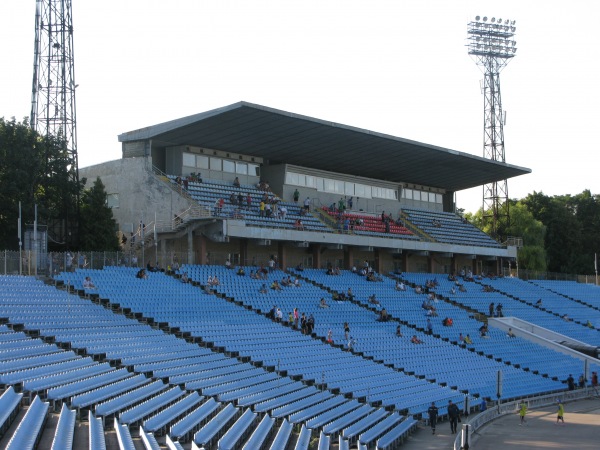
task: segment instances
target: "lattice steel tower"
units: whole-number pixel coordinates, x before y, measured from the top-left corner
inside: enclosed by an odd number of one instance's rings
[[[483,92],[484,96],[484,157],[496,161],[505,163],[504,127],[505,117],[502,107],[500,84],[500,72],[516,54],[516,44],[514,37],[516,29],[514,20],[505,20],[492,17],[489,22],[487,17],[476,16],[475,21],[468,22],[468,54],[473,55],[478,66],[482,67],[484,74]],[[492,234],[494,238],[499,239],[499,225],[503,217],[508,227],[510,221],[507,179],[486,184],[483,189],[483,218],[487,221],[492,220]]]
[[[70,0],[36,0],[34,62],[30,123],[31,127],[42,136],[53,136],[62,142],[68,162],[68,167],[71,180],[79,183],[77,147],[76,116],[74,58],[72,9]],[[78,212],[67,212],[62,225],[53,227],[57,234],[56,238],[69,245],[71,239],[75,236],[78,219]],[[76,198],[77,209],[79,202]]]

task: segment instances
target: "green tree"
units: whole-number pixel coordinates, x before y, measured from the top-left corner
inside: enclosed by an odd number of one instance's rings
[[[519,266],[524,269],[540,271],[545,271],[547,266],[544,244],[544,240],[546,229],[542,222],[536,220],[526,206],[519,201],[515,202],[511,200],[510,213],[510,226],[505,228],[508,235],[516,237],[521,237],[523,240],[523,245],[518,252],[518,256]]]
[[[519,266],[524,269],[546,271],[546,255],[544,245],[545,227],[541,221],[535,219],[533,215],[521,201],[509,200],[510,222],[509,226],[504,219],[498,225],[498,229],[502,231],[502,235],[508,236],[519,237],[523,239],[523,246],[518,250]],[[483,217],[483,212],[480,208],[475,214],[470,213],[466,214],[466,218],[473,224],[489,235],[491,231],[491,221],[485,221]]]
[[[0,244],[2,248],[13,249],[18,248],[17,230],[18,204],[22,204],[23,224],[33,223],[35,205],[38,205],[38,223],[49,225],[49,248],[54,249],[64,249],[66,245],[65,239],[67,224],[75,224],[72,229],[76,230],[77,214],[77,194],[81,187],[73,179],[69,156],[61,142],[53,137],[41,137],[29,127],[26,118],[21,122],[0,118]]]
[[[582,226],[576,215],[577,206],[572,200],[571,196],[561,196],[549,197],[540,192],[535,192],[524,199],[523,203],[536,219],[542,222],[546,228],[546,232],[544,245],[547,256],[547,269],[552,272],[572,273],[578,272],[581,267],[581,253],[584,247],[584,241],[582,235]]]
[[[84,250],[93,251],[115,251],[119,250],[119,241],[116,232],[116,222],[113,216],[112,211],[107,205],[107,194],[104,186],[100,178],[98,177],[91,188],[83,193],[81,206],[80,229],[80,248]]]

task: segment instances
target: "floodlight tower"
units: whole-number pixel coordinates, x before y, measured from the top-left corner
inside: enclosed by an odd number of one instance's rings
[[[515,21],[492,18],[477,16],[474,21],[468,22],[468,53],[474,57],[478,66],[482,67],[484,74],[483,92],[484,96],[484,157],[496,161],[505,163],[505,151],[504,132],[505,116],[502,107],[500,84],[500,72],[516,54],[516,42],[514,38],[516,30]],[[508,226],[510,220],[509,209],[507,179],[485,184],[483,191],[483,219],[492,221],[492,234],[497,240],[500,236],[498,230],[500,219],[504,217]]]
[[[40,136],[53,136],[61,143],[68,166],[70,179],[79,185],[77,146],[75,92],[76,88],[74,70],[73,28],[71,0],[36,0],[34,59],[31,105],[30,125]],[[49,225],[56,234],[56,238],[68,245],[70,240],[76,236],[78,213],[67,210],[62,225],[56,226]],[[77,209],[79,203],[77,197],[76,201]]]

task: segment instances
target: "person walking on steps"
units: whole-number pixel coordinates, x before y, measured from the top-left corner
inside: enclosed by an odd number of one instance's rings
[[[432,402],[430,407],[428,409],[429,420],[432,431],[432,434],[435,434],[437,420],[438,414],[438,408],[436,407],[434,402]]]
[[[454,434],[458,433],[457,432],[457,426],[460,412],[456,404],[454,404],[450,399],[448,402],[448,406],[447,410],[451,428],[451,432]]]
[[[557,418],[556,424],[559,424],[559,420],[564,426],[564,407],[561,401],[559,399],[558,403]]]
[[[525,402],[526,401],[521,401],[519,407],[520,425],[526,424],[527,422],[525,419],[527,412],[527,406]]]

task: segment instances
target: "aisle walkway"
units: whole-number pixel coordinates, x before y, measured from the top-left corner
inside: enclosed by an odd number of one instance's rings
[[[565,404],[565,425],[556,425],[556,408],[550,407],[529,411],[527,425],[519,427],[519,417],[515,415],[507,415],[492,422],[478,431],[475,443],[471,445],[470,450],[494,450],[506,448],[513,450],[541,450],[548,449],[555,450],[559,449],[570,450],[595,450],[599,448],[600,430],[600,399],[594,399]],[[450,434],[448,421],[438,424],[436,435],[432,435],[429,428],[422,427],[402,446],[402,450],[453,450],[453,438]]]

